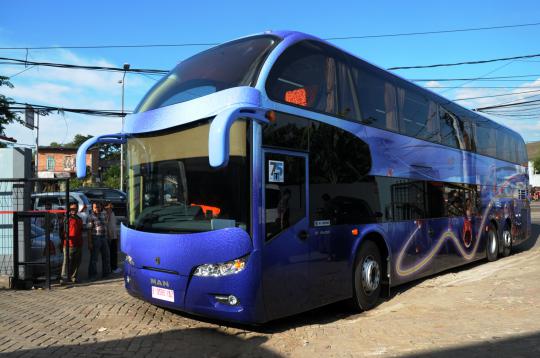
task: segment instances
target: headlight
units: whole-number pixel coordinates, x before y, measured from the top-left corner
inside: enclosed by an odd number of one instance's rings
[[[244,270],[247,260],[247,256],[234,260],[222,263],[214,264],[207,264],[201,265],[196,268],[194,272],[194,276],[209,277],[218,277],[236,274]]]
[[[132,266],[135,266],[135,263],[133,259],[130,255],[126,255],[125,260],[126,262]]]

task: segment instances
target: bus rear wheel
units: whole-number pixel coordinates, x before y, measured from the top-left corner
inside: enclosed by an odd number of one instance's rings
[[[352,305],[355,310],[362,311],[368,310],[374,307],[377,303],[380,295],[382,274],[381,265],[381,256],[377,245],[371,241],[366,241],[361,245],[355,262]]]
[[[488,230],[487,237],[486,247],[487,259],[490,262],[497,260],[498,257],[499,245],[497,234],[497,232],[494,226],[490,225]]]
[[[502,245],[503,243],[502,257],[506,257],[510,255],[512,248],[512,236],[511,232],[510,227],[506,226],[503,231],[502,236]]]

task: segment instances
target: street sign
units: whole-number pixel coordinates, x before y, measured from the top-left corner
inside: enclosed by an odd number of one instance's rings
[[[32,106],[28,105],[26,105],[25,114],[25,125],[27,128],[34,129],[34,120],[35,112]]]

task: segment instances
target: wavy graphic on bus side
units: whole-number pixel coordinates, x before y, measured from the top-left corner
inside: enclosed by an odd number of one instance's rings
[[[410,245],[421,226],[421,222],[417,222],[417,226],[406,240],[397,258],[396,265],[396,270],[399,276],[409,276],[419,271],[432,261],[432,260],[439,251],[446,240],[451,240],[462,257],[467,261],[472,260],[475,256],[478,249],[481,237],[483,233],[482,229],[486,222],[488,215],[496,200],[505,197],[501,195],[497,195],[491,199],[482,216],[481,224],[479,226],[480,230],[478,231],[473,249],[469,252],[464,250],[459,239],[455,233],[449,229],[442,233],[437,242],[428,253],[419,259],[420,260],[411,266],[412,267],[403,268],[403,260]],[[516,174],[507,179],[501,186],[499,193],[502,194],[511,181],[521,174]]]

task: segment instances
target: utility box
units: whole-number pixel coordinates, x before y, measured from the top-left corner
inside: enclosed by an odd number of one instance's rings
[[[31,205],[31,184],[26,180],[32,177],[32,150],[25,148],[0,148],[0,276],[11,276],[13,272],[13,212],[20,211],[29,210]],[[24,259],[29,251],[29,241],[23,239],[29,235],[30,226],[21,221],[18,228],[19,232],[19,258]],[[22,278],[28,276],[29,272],[23,269],[20,274]],[[23,179],[18,181],[13,179]]]

